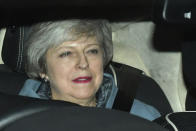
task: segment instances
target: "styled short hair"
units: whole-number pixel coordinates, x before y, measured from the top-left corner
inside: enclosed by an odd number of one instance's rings
[[[45,58],[46,52],[51,48],[59,45],[63,43],[63,42],[77,40],[85,36],[85,37],[89,37],[93,36],[97,38],[98,42],[100,43],[103,48],[104,54],[104,66],[108,64],[108,63],[112,58],[113,54],[112,33],[110,25],[108,21],[106,20],[89,20],[75,19],[73,20],[54,21],[39,23],[34,25],[30,27],[31,32],[28,37],[26,43],[26,65],[25,67],[27,75],[31,78],[35,79],[40,77],[39,74],[42,73],[46,73]]]

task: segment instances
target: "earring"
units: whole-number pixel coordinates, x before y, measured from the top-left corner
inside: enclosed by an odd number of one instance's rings
[[[46,83],[49,81],[45,78],[43,78],[43,81]]]

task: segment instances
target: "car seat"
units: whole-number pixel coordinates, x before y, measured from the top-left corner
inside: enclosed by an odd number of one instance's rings
[[[124,92],[126,92],[127,96],[140,100],[157,108],[162,115],[167,113],[172,112],[172,111],[171,107],[166,97],[161,89],[157,83],[151,78],[147,76],[140,70],[130,66],[120,63],[115,62],[111,62],[112,66],[108,66],[105,71],[110,73],[116,77],[117,84],[120,89]],[[0,78],[0,92],[7,93],[5,94],[17,95],[22,87],[26,79],[28,79],[27,75],[25,74],[24,65],[24,50],[25,39],[27,38],[29,31],[28,27],[15,27],[15,26],[7,28],[4,39],[3,43],[2,52],[2,58],[4,62],[3,68],[4,66],[9,67],[0,72]],[[123,100],[121,103],[124,102]]]

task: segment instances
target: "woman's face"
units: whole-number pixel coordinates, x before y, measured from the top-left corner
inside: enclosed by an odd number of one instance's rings
[[[52,95],[53,99],[63,100],[68,101],[82,105],[86,105],[84,104],[90,102],[95,99],[95,95],[100,86],[102,82],[103,76],[103,51],[100,43],[93,37],[87,38],[85,37],[78,40],[65,42],[54,48],[49,49],[46,54],[46,64],[47,72],[46,76],[50,82],[51,89],[52,91]]]

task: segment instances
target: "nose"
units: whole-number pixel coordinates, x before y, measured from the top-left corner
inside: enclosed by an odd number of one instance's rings
[[[89,66],[88,60],[86,56],[83,54],[82,53],[79,57],[78,68],[83,70],[88,68]]]

